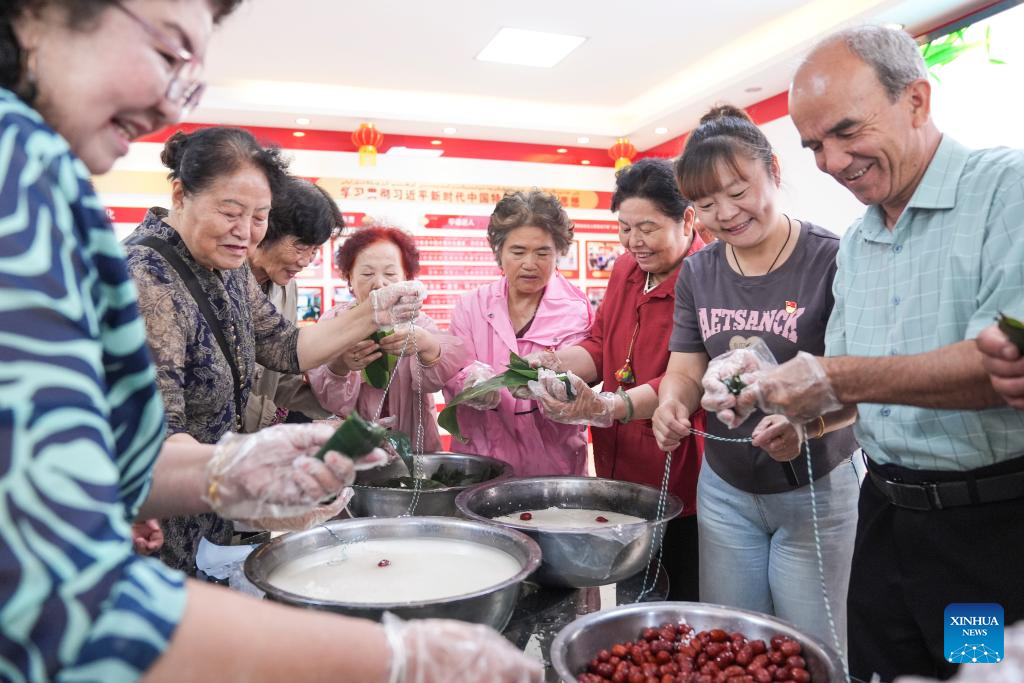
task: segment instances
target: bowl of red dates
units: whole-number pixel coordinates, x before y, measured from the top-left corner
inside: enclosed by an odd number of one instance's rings
[[[828,683],[844,680],[843,665],[834,649],[817,639],[802,633],[789,623],[760,613],[717,605],[681,602],[651,602],[618,607],[593,613],[576,620],[561,631],[552,644],[551,663],[564,683],[765,683],[775,682]]]
[[[659,548],[665,525],[682,512],[682,503],[677,497],[667,494],[659,517],[659,489],[636,483],[591,477],[550,476],[512,479],[484,483],[457,495],[456,505],[463,516],[476,521],[499,524],[526,534],[538,543],[542,552],[542,563],[532,580],[544,585],[577,588],[615,583],[643,571]],[[493,518],[521,514],[526,511],[552,508],[592,511],[598,524],[596,528],[578,529],[555,528],[532,525],[524,516],[512,521],[497,521]],[[601,526],[603,510],[639,517],[639,522]]]

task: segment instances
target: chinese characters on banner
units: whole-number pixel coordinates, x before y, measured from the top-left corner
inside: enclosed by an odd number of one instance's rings
[[[443,329],[447,328],[456,301],[464,294],[500,277],[501,272],[485,237],[490,215],[425,214],[419,225],[410,230],[420,251],[420,280],[427,286],[428,296],[423,309]],[[617,258],[624,251],[615,237],[618,227],[617,221],[574,219],[576,238],[565,255],[559,258],[558,268],[565,277],[585,291],[596,306],[603,297],[605,284],[587,282],[591,280],[606,281]],[[340,199],[376,197],[380,199],[411,201],[444,201],[454,203],[495,203],[504,194],[505,188],[453,186],[344,180]],[[336,251],[345,238],[344,234],[324,246],[316,261],[299,275],[300,291],[309,293],[300,303],[299,319],[311,320],[312,311],[318,314],[326,308],[352,301],[352,294],[337,268]],[[557,192],[565,205],[591,208],[604,201],[603,193],[562,190]],[[344,213],[346,234],[373,220],[362,213]],[[321,178],[320,182],[336,192],[339,186],[330,179]]]
[[[436,184],[428,183],[321,177],[317,183],[334,196],[339,196],[342,202],[348,199],[377,199],[391,201],[494,205],[510,190],[530,188],[514,188],[499,186]],[[576,190],[553,188],[540,188],[555,195],[566,209],[592,209],[609,208],[611,193],[585,190]]]

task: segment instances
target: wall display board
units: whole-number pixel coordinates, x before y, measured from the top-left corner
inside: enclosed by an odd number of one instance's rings
[[[420,253],[420,280],[427,286],[428,296],[423,309],[442,329],[447,329],[455,303],[465,293],[495,280],[502,274],[485,236],[490,216],[424,213],[412,228],[384,218],[377,219],[371,212],[345,213],[347,227],[342,236],[325,245],[320,256],[324,265],[316,270],[312,265],[298,276],[300,287],[320,287],[325,294],[324,310],[354,299],[337,267],[336,253],[345,238],[363,226],[377,222],[396,225],[413,235]],[[563,275],[591,297],[592,303],[599,304],[616,257],[625,252],[615,236],[618,228],[615,221],[574,219],[576,238],[565,256],[559,258],[558,267]],[[588,259],[587,266],[582,265],[584,258]]]
[[[618,240],[588,240],[586,243],[587,275],[589,279],[606,279],[610,278],[616,259],[626,251]]]
[[[603,301],[607,288],[603,286],[588,286],[586,289],[586,293],[589,300],[594,309],[595,314]]]
[[[320,317],[323,311],[324,295],[323,287],[308,286],[300,282],[298,287],[297,308],[297,322],[301,326],[315,323]]]
[[[580,243],[578,240],[574,240],[570,246],[565,256],[561,256],[558,261],[558,269],[568,280],[578,280],[580,273],[579,259]]]

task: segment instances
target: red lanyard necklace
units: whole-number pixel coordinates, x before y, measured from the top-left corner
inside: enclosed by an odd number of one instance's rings
[[[632,333],[625,361],[622,367],[614,373],[614,378],[621,384],[634,384],[636,380],[634,371],[631,364],[633,349],[638,336],[640,324],[638,306],[637,311],[637,321]],[[645,283],[642,291],[644,296],[656,287],[657,283],[652,284],[652,277],[649,272],[645,279]]]

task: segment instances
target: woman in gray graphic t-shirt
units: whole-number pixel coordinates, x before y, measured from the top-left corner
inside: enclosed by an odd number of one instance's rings
[[[678,281],[669,367],[659,393],[659,407],[653,419],[655,434],[666,450],[690,432],[689,416],[700,407],[703,377],[710,359],[762,339],[781,364],[801,351],[823,355],[825,330],[834,303],[831,290],[839,239],[832,232],[782,214],[778,204],[780,178],[778,160],[765,136],[742,111],[725,105],[712,110],[690,137],[675,169],[684,195],[694,203],[698,218],[719,240],[685,261]],[[851,427],[856,411],[846,409],[805,425],[790,425],[783,416],[758,413],[732,431],[717,419],[708,419],[708,433],[728,438],[753,437],[753,443],[731,443],[705,439],[705,458],[698,481],[698,521],[700,549],[700,600],[774,614],[829,643],[832,639],[822,595],[810,507],[807,464],[801,443],[810,438],[811,463],[819,502],[819,520],[826,585],[841,644],[845,646],[845,600],[857,519],[858,478],[850,459],[856,447]]]

